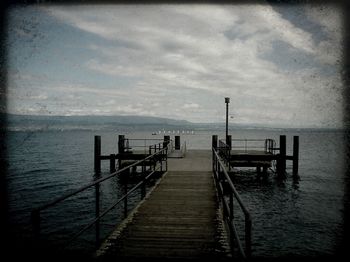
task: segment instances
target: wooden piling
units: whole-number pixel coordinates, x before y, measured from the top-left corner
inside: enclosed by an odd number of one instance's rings
[[[216,151],[217,147],[218,141],[218,136],[216,135],[212,135],[212,146]]]
[[[118,135],[118,154],[123,154],[125,151],[125,145],[124,147],[125,141],[124,143],[125,136],[123,135]],[[120,169],[122,164],[122,161],[119,157],[118,159],[118,169]]]
[[[166,135],[168,136],[164,136],[163,148],[164,147],[166,147],[170,141],[170,136]]]
[[[180,136],[175,136],[175,150],[180,150]]]
[[[94,169],[96,173],[100,173],[101,171],[101,158],[100,160],[101,152],[101,137],[99,136],[95,136],[94,145]]]
[[[280,147],[279,151],[280,151],[279,157],[277,161],[277,170],[278,176],[283,176],[285,175],[286,165],[286,136],[284,135],[280,135]]]
[[[112,173],[116,171],[116,161],[115,161],[116,159],[115,154],[110,154],[110,173]]]
[[[299,154],[299,136],[294,136],[293,139],[293,176],[298,176]]]
[[[231,150],[232,147],[232,136],[230,135],[228,135],[226,140],[226,144],[228,145]]]
[[[124,141],[125,137],[124,135],[119,135],[118,138],[118,153],[120,154],[125,153],[125,145]]]

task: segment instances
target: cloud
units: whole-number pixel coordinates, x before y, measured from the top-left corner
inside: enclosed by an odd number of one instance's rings
[[[336,9],[325,22],[317,17],[318,11],[312,8],[306,9],[307,16],[316,23],[324,26],[329,38],[316,43],[311,32],[298,27],[268,5],[209,5],[153,5],[141,6],[119,5],[117,6],[76,6],[72,7],[58,6],[41,7],[41,10],[59,21],[58,26],[64,24],[76,29],[79,36],[90,36],[71,44],[88,50],[89,54],[85,59],[81,59],[80,68],[86,75],[98,75],[102,80],[98,87],[92,83],[80,82],[48,85],[45,90],[50,89],[56,98],[73,95],[80,106],[92,105],[97,108],[86,110],[97,113],[150,114],[164,117],[183,118],[191,121],[206,122],[216,121],[224,115],[223,97],[231,97],[232,111],[235,116],[235,121],[250,122],[273,122],[286,125],[292,120],[299,125],[320,124],[338,116],[338,123],[341,123],[341,95],[342,87],[338,72],[323,73],[329,68],[322,66],[335,63],[340,56],[338,51],[325,52],[333,46],[338,47],[341,39],[338,29],[340,21],[331,19],[337,14]],[[293,63],[291,56],[286,63],[282,52],[277,52],[275,43],[280,43],[281,49],[300,61],[303,57],[303,64]],[[109,77],[109,85],[103,85],[103,79]],[[183,115],[185,108],[190,113]],[[324,108],[325,103],[332,112]],[[168,106],[178,110],[167,110]]]

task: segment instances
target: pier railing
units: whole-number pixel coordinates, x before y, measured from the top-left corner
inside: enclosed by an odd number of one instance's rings
[[[66,247],[70,244],[82,234],[96,224],[95,241],[96,247],[100,246],[100,229],[99,222],[105,215],[121,203],[124,203],[124,219],[128,213],[128,196],[136,190],[140,188],[141,190],[141,200],[146,196],[146,184],[157,171],[163,171],[163,161],[165,161],[165,171],[167,171],[167,157],[168,149],[171,145],[171,143],[165,143],[163,148],[156,147],[154,148],[155,152],[141,160],[135,162],[114,172],[107,176],[96,180],[72,192],[58,198],[46,204],[32,210],[31,215],[32,226],[35,239],[38,240],[40,236],[41,212],[55,206],[63,201],[87,190],[95,186],[95,218],[66,242],[62,248]],[[105,181],[117,176],[118,175],[127,172],[132,172],[132,169],[137,166],[142,166],[142,173],[146,175],[138,184],[128,191],[126,190],[125,194],[101,213],[100,210],[100,184]],[[155,163],[152,165],[148,164],[151,162]],[[146,165],[150,167],[146,170]]]
[[[273,153],[275,146],[276,148],[276,144],[275,140],[271,139],[232,139],[232,144],[231,148],[234,150],[245,150],[243,151],[247,153],[250,150],[260,150],[265,152],[266,153]]]
[[[219,197],[223,205],[223,214],[224,220],[228,226],[229,230],[229,234],[231,247],[232,252],[234,252],[234,244],[236,240],[237,246],[240,255],[244,258],[249,258],[251,255],[251,243],[252,225],[252,221],[251,216],[248,210],[245,206],[234,186],[217,151],[215,148],[212,148],[213,160],[213,170],[215,181]],[[245,241],[245,247],[244,249],[238,234],[236,226],[234,222],[234,197],[238,203],[240,208],[243,212],[245,219],[245,233],[244,237]]]
[[[228,163],[231,158],[231,150],[241,150],[245,152],[243,153],[248,153],[250,149],[251,150],[258,150],[262,151],[266,153],[274,154],[274,151],[277,150],[275,140],[271,139],[230,139],[231,144],[225,144],[227,143],[223,140],[219,140],[219,154],[224,160],[227,165]],[[230,167],[229,165],[229,169],[230,171]]]
[[[130,152],[134,149],[145,154],[147,154],[149,151],[150,153],[150,148],[158,147],[158,148],[162,147],[163,143],[163,139],[136,139],[138,138],[133,139],[127,138],[123,138],[118,142],[122,144],[122,149],[123,147],[126,153]]]

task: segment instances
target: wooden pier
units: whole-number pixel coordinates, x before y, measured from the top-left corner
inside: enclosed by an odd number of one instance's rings
[[[208,258],[219,260],[238,258],[250,258],[252,253],[252,219],[249,211],[243,203],[230,178],[230,169],[236,167],[256,167],[258,175],[263,167],[264,175],[275,160],[278,177],[282,177],[286,169],[286,160],[293,160],[293,176],[298,175],[299,145],[299,137],[293,136],[293,156],[286,155],[286,136],[280,136],[279,148],[273,139],[237,139],[233,140],[228,135],[225,141],[218,139],[217,135],[212,135],[212,148],[208,150],[194,150],[186,151],[186,146],[180,143],[180,136],[175,136],[175,147],[169,135],[162,139],[129,139],[119,134],[118,139],[118,152],[108,155],[101,155],[101,136],[95,136],[94,157],[95,180],[87,185],[32,210],[31,214],[34,241],[40,244],[42,212],[92,188],[95,188],[95,218],[76,233],[64,245],[63,249],[89,229],[95,226],[96,257],[103,259],[135,260],[147,258],[152,259],[197,259]],[[132,189],[128,189],[126,182],[124,195],[104,210],[100,210],[100,184],[114,177],[129,179],[130,174],[135,174],[139,181]],[[120,205],[124,205],[124,221],[108,236],[101,236],[100,222],[103,217]],[[136,190],[140,190],[141,202],[130,212],[127,201]],[[103,177],[99,176],[101,172],[101,164],[102,160],[109,160],[111,174]],[[235,222],[237,211],[244,215],[244,227],[237,228]],[[155,186],[146,195],[146,185],[153,179],[159,179]],[[249,145],[250,142],[263,142],[262,146]],[[143,147],[133,144],[140,141],[145,142]],[[244,146],[238,144],[243,142]]]
[[[212,152],[208,150],[193,150],[187,152],[186,158],[168,159],[168,170],[154,190],[144,200],[132,214],[128,221],[116,230],[105,242],[97,253],[98,257],[106,258],[127,259],[145,258],[160,259],[168,258],[172,259],[206,258],[225,259],[230,257],[230,253],[223,229],[222,219],[220,219],[219,204],[215,189],[211,162]]]
[[[218,149],[220,155],[224,160],[227,165],[229,170],[235,167],[255,167],[259,176],[261,173],[261,168],[265,177],[267,174],[267,169],[272,167],[273,161],[276,161],[276,172],[278,176],[282,178],[285,177],[286,171],[286,160],[293,160],[293,168],[292,172],[295,179],[298,179],[299,147],[299,136],[293,136],[293,155],[286,155],[286,135],[280,135],[279,147],[276,147],[276,142],[272,139],[236,139],[232,140],[231,135],[227,136],[226,140],[219,140],[219,146],[218,143],[218,139],[215,134],[212,138],[212,143],[213,147]]]

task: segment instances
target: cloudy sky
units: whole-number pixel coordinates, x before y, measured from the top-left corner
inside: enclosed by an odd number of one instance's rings
[[[342,61],[342,18],[340,10],[335,7],[301,5],[287,6],[265,5],[155,5],[33,6],[12,8],[8,13],[8,71],[7,112],[21,114],[62,115],[142,115],[182,119],[194,122],[225,122],[225,108],[224,97],[231,97],[230,109],[231,122],[246,124],[255,123],[272,126],[319,127],[341,127],[343,123],[343,89],[341,79]]]

